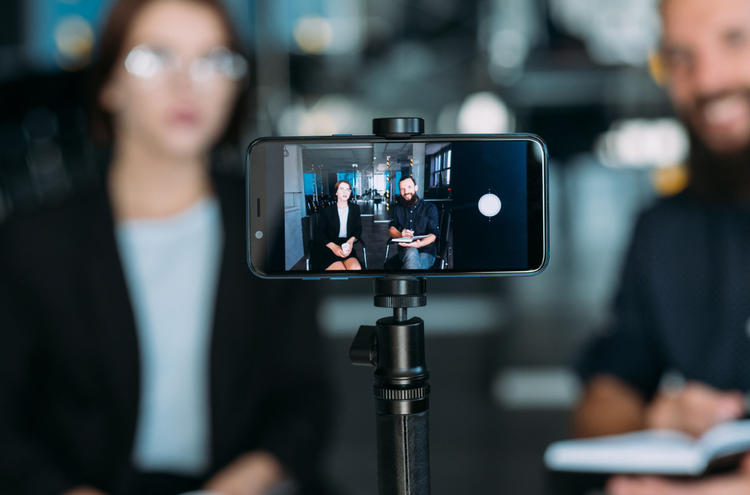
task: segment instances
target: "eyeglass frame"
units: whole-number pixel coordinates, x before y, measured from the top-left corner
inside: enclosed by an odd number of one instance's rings
[[[155,47],[145,43],[137,45],[130,50],[124,60],[124,65],[127,72],[140,80],[153,80],[162,75],[171,75],[185,72],[185,62],[182,56],[174,53],[171,49]],[[228,80],[237,82],[246,77],[248,70],[248,63],[246,58],[240,54],[232,51],[224,46],[217,46],[208,51],[207,54],[192,59],[187,66],[187,74],[193,83],[199,84],[208,82],[212,79],[210,75],[201,80],[196,77],[195,64],[202,61],[211,65],[210,57],[217,53],[230,57],[231,69],[209,67],[209,71],[213,72],[213,75],[222,75]],[[161,60],[161,66],[152,68],[153,74],[144,76],[138,69],[134,67],[135,59],[139,53],[149,53]],[[167,52],[172,57],[175,67],[168,69],[163,61],[165,57],[159,53]],[[235,72],[228,72],[235,68]]]

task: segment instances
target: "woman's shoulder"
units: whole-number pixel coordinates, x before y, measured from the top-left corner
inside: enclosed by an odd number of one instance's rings
[[[217,194],[224,202],[236,205],[244,204],[246,200],[246,181],[242,175],[225,173],[214,173],[212,176],[212,181]]]
[[[59,260],[68,256],[75,256],[79,250],[79,242],[84,238],[86,243],[95,242],[107,233],[107,228],[111,226],[110,208],[106,192],[102,188],[74,194],[65,200],[53,205],[48,205],[31,212],[18,212],[0,226],[0,257],[6,260],[34,260],[39,263],[53,259]]]
[[[73,194],[64,200],[29,211],[16,212],[0,226],[3,233],[7,236],[11,234],[15,237],[25,237],[44,232],[66,230],[73,226],[89,222],[91,214],[100,213],[106,213],[109,209],[109,204],[105,192],[97,189]]]

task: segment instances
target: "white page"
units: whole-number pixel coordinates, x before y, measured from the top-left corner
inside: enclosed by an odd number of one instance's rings
[[[714,427],[704,434],[697,443],[698,447],[704,452],[705,457],[709,460],[739,453],[750,450],[750,420],[743,420],[741,421],[734,421],[720,424]]]
[[[420,239],[428,237],[428,235],[418,235],[411,238],[395,238],[391,239],[391,242],[404,243],[408,243],[413,241],[414,240]]]
[[[553,443],[545,453],[545,464],[549,469],[559,471],[615,473],[670,474],[698,474],[704,470],[707,464],[703,451],[689,435],[669,430],[649,430],[620,435],[578,440],[571,440]]]

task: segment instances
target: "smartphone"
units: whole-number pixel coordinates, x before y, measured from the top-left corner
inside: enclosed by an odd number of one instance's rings
[[[249,268],[260,277],[301,279],[376,277],[394,274],[421,276],[464,276],[535,275],[544,269],[548,260],[548,160],[546,146],[539,136],[524,134],[505,135],[419,135],[412,138],[391,140],[373,136],[291,137],[257,139],[247,150],[247,252]]]

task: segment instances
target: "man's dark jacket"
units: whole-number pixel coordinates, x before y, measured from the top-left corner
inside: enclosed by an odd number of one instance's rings
[[[395,206],[389,227],[393,227],[400,231],[407,229],[412,230],[415,235],[425,235],[430,234],[435,235],[436,239],[440,238],[439,228],[438,224],[439,220],[437,206],[420,198],[414,205],[408,206],[404,206],[400,202]],[[433,242],[419,249],[419,252],[429,254],[433,256],[437,256],[437,242]],[[400,251],[406,249],[399,246]]]
[[[134,317],[116,245],[113,217],[107,192],[102,189],[24,218],[14,218],[0,228],[0,491],[5,494],[56,495],[78,485],[93,486],[111,495],[132,493],[133,477],[131,458],[139,408],[139,349]],[[260,448],[273,452],[304,486],[313,481],[329,414],[327,386],[320,378],[321,347],[315,323],[315,292],[292,281],[265,281],[252,275],[246,264],[245,203],[243,181],[215,178],[215,186],[222,210],[224,242],[210,348],[210,407],[211,467],[207,478],[245,452]]]
[[[588,346],[578,364],[578,370],[585,382],[597,374],[613,375],[636,389],[649,401],[657,391],[665,372],[679,372],[686,380],[702,382],[718,389],[747,391],[750,387],[750,240],[750,206],[706,199],[688,191],[661,201],[640,215],[629,251],[613,310],[613,317],[606,331]]]

